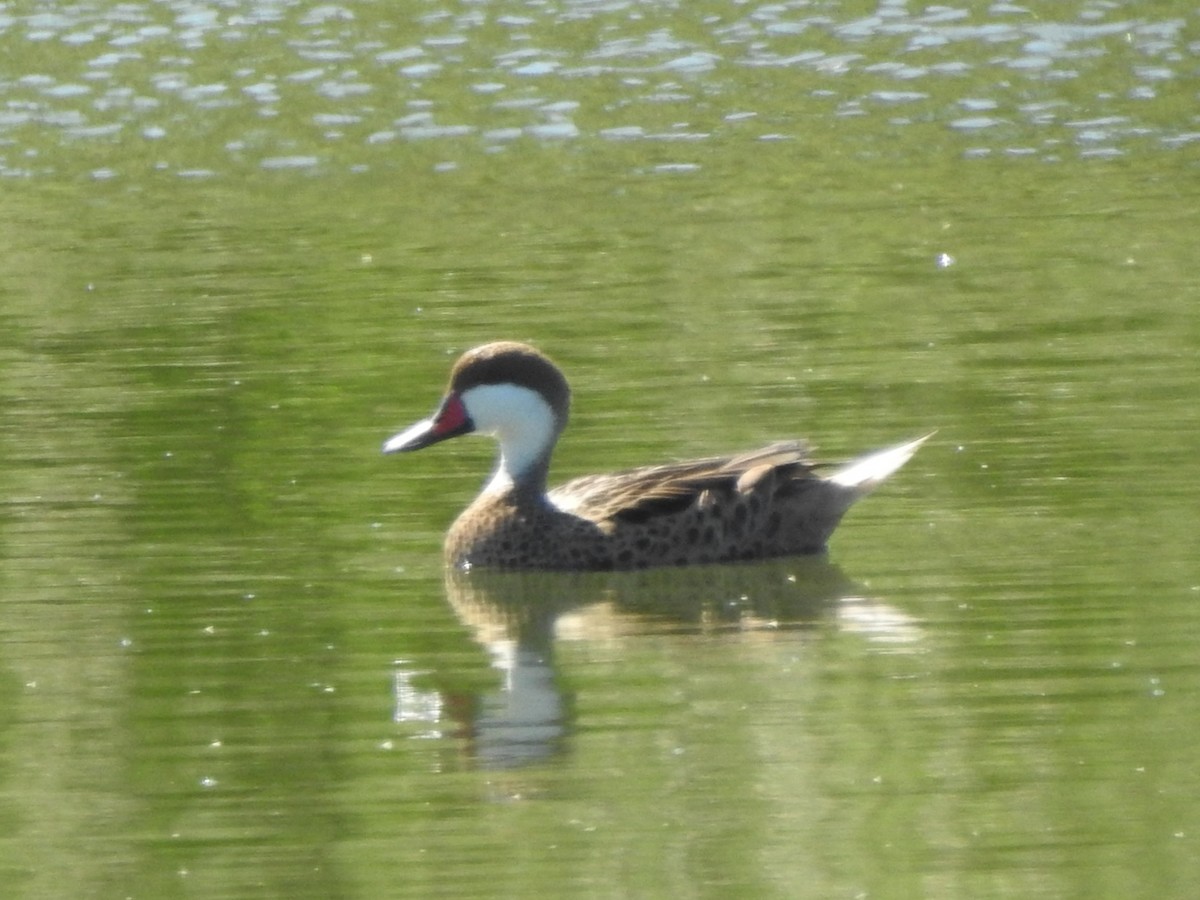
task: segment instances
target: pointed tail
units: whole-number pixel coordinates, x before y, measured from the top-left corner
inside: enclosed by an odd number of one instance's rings
[[[853,490],[857,497],[868,493],[905,464],[915,453],[920,446],[937,432],[932,432],[915,440],[860,457],[847,463],[828,476],[826,480],[839,486]]]

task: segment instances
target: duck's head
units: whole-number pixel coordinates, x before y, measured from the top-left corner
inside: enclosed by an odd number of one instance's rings
[[[536,473],[544,476],[554,444],[567,422],[571,395],[565,377],[553,362],[533,347],[521,343],[504,341],[486,344],[465,352],[454,365],[445,397],[432,416],[413,425],[383,443],[383,453],[414,451],[463,434],[478,433],[496,438],[500,446],[500,460],[497,475],[518,483]]]

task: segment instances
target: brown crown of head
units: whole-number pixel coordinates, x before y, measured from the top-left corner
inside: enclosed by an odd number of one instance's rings
[[[451,372],[449,390],[460,394],[474,387],[482,385],[511,384],[534,390],[544,397],[560,421],[560,427],[566,423],[570,402],[570,389],[560,369],[546,356],[531,346],[517,342],[500,341],[479,346],[464,353],[455,364]]]

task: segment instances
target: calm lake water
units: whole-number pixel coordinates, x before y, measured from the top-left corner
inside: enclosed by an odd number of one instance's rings
[[[393,2],[210,4],[180,1],[0,7],[0,586],[0,893],[15,897],[1191,897],[1200,878],[1200,564],[1197,551],[1200,407],[1200,113],[1194,4],[1105,2],[924,6],[901,3]],[[440,535],[487,475],[493,448],[467,440],[399,459],[378,455],[383,438],[431,410],[458,351],[501,336],[535,342],[565,366],[576,402],[553,478],[806,437],[833,460],[939,429],[913,462],[845,519],[826,558],[622,575],[445,577]]]

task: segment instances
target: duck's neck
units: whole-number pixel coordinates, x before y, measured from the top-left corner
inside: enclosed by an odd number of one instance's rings
[[[546,492],[548,466],[546,461],[542,461],[522,470],[513,468],[509,457],[501,450],[496,469],[483,491],[486,495],[493,496],[508,495],[527,499],[543,498]]]
[[[476,386],[463,394],[463,401],[478,433],[495,437],[499,445],[498,466],[485,490],[487,494],[499,493],[544,494],[550,457],[559,432],[559,425],[554,413],[540,393],[521,386],[504,384]]]

